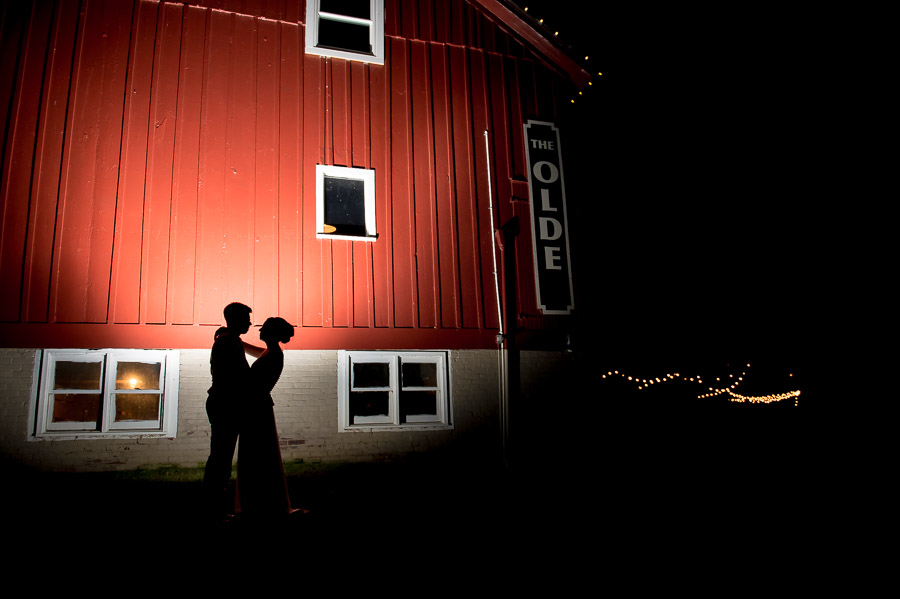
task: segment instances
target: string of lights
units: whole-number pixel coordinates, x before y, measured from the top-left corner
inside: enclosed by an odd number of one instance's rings
[[[730,401],[756,403],[771,403],[787,399],[794,398],[796,407],[800,393],[800,390],[791,391],[786,393],[762,396],[749,397],[740,395],[728,390],[727,392],[731,396]]]
[[[543,18],[534,17],[529,10],[529,6],[523,5],[521,9],[539,25],[549,32],[552,31],[552,35],[556,38],[558,38],[560,33],[558,30],[552,29],[545,26]],[[591,60],[589,55],[584,55],[584,62],[587,63]],[[584,90],[579,90],[577,93],[578,96],[584,96]],[[594,83],[591,81],[587,81],[587,86],[591,87]],[[570,102],[573,104],[576,102],[576,98],[571,98]],[[596,76],[602,77],[603,73],[598,71]]]
[[[728,400],[733,402],[757,404],[767,404],[793,398],[796,407],[801,393],[798,389],[784,393],[756,396],[742,395],[735,392],[747,375],[746,369],[739,374],[731,373],[724,378],[728,385],[721,385],[723,377],[715,377],[716,386],[707,386],[708,392],[697,395],[697,399],[706,399],[728,394]],[[664,374],[657,377],[638,377],[616,370],[612,370],[602,375],[602,379],[611,379],[618,378],[629,383],[633,383],[639,391],[648,389],[652,386],[677,381],[704,385],[704,377],[700,375],[690,376],[681,374],[677,372]],[[745,368],[749,369],[751,365],[747,363]]]

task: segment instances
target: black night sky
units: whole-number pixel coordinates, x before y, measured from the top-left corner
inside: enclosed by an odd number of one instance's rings
[[[753,363],[753,393],[765,394],[805,388],[803,357],[810,338],[812,258],[815,252],[808,234],[811,167],[808,148],[816,145],[817,120],[809,106],[809,49],[796,33],[804,15],[733,8],[688,7],[669,3],[623,3],[624,7],[600,3],[586,11],[585,4],[517,1],[582,59],[594,79],[562,118],[560,133],[564,156],[570,228],[576,276],[576,307],[580,349],[594,355],[603,369],[618,368],[643,375]]]

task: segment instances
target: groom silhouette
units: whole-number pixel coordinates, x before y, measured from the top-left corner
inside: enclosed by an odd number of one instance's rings
[[[245,353],[245,349],[240,336],[249,330],[251,308],[240,303],[232,303],[224,308],[226,326],[217,329],[210,357],[212,385],[208,392],[206,407],[211,429],[210,450],[204,473],[204,485],[207,490],[212,517],[219,519],[227,518],[234,514],[234,504],[228,505],[227,487],[231,476],[232,466],[239,430],[238,410],[248,394],[250,368]]]

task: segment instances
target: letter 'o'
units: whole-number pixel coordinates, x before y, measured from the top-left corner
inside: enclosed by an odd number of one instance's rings
[[[540,161],[535,164],[533,168],[533,173],[538,180],[544,183],[554,183],[559,177],[559,171],[555,165],[547,161]],[[543,168],[545,164],[549,169],[550,175],[547,179],[543,177]]]

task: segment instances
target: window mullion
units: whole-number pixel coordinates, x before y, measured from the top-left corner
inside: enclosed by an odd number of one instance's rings
[[[103,382],[105,386],[101,389],[102,405],[101,432],[108,433],[111,429],[111,420],[114,416],[114,396],[117,360],[109,353],[104,356],[105,374]]]
[[[442,362],[436,369],[437,378],[436,395],[436,400],[437,416],[440,421],[446,421],[447,415],[444,394],[445,383],[444,378],[446,374]]]
[[[400,420],[399,400],[401,384],[400,377],[400,358],[398,354],[391,357],[391,369],[390,376],[391,380],[390,405],[390,410],[393,424],[397,426],[401,425]]]

